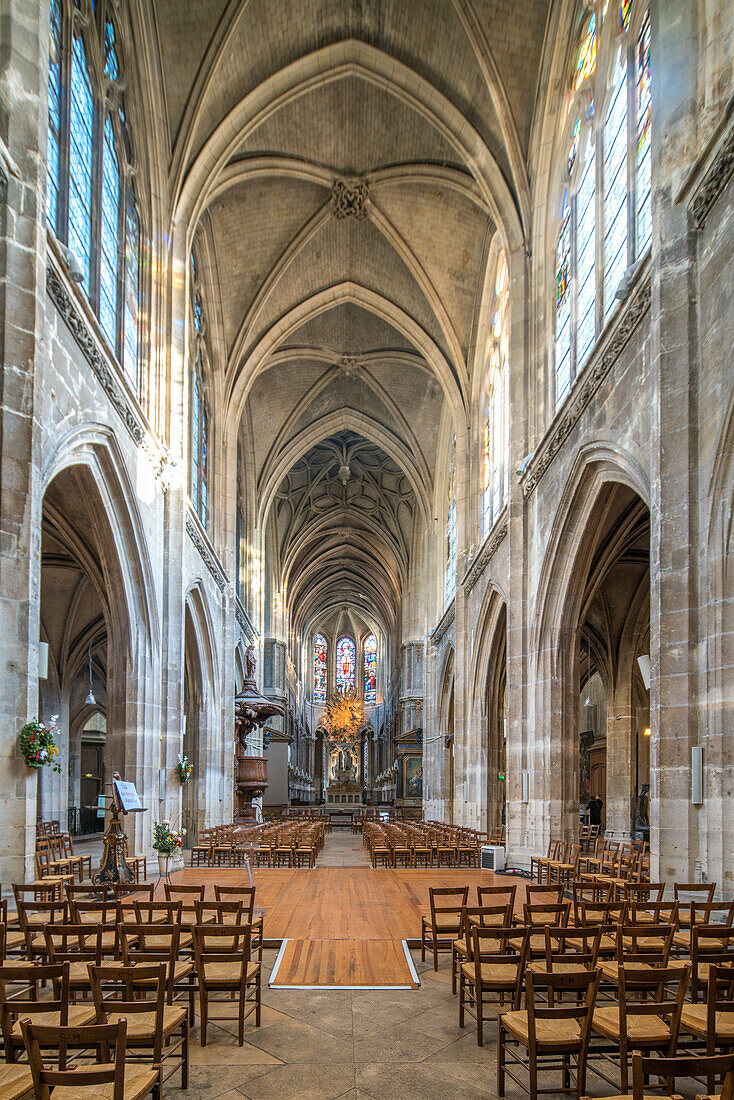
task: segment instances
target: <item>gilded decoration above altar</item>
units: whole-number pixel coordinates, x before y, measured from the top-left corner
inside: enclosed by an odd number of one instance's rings
[[[339,691],[331,695],[328,700],[319,724],[327,731],[330,741],[342,743],[355,742],[365,722],[364,705],[362,700],[353,689]]]

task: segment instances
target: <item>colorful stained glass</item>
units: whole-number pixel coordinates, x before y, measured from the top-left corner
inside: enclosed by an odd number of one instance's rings
[[[100,257],[100,291],[99,314],[100,323],[110,345],[115,349],[117,328],[120,180],[119,168],[111,120],[109,115],[105,122],[103,142],[102,171]]]
[[[60,0],[52,0],[50,10],[50,21],[48,87],[48,122],[46,216],[48,225],[54,232],[57,228],[58,197],[60,182],[60,126],[61,104],[61,11]]]
[[[192,372],[191,385],[191,396],[190,415],[191,419],[190,430],[191,460],[191,498],[194,509],[198,515],[200,498],[199,487],[200,483],[199,468],[202,400],[199,364],[198,361]]]
[[[445,547],[445,575],[444,594],[446,607],[454,597],[456,578],[457,509],[456,494],[456,465],[455,454],[456,440],[454,435],[452,441],[448,475]]]
[[[574,126],[570,143],[567,164],[569,176],[571,175],[576,162],[578,151],[581,122],[580,117],[577,116]]]
[[[596,38],[596,16],[592,13],[584,39],[579,49],[576,66],[575,81],[575,89],[579,88],[581,84],[595,72],[597,47]]]
[[[636,100],[637,112],[637,170],[636,253],[640,257],[651,240],[651,145],[650,136],[651,114],[650,55],[650,18],[647,12],[642,25],[637,44]]]
[[[374,706],[376,703],[376,680],[377,658],[377,639],[373,633],[366,638],[364,645],[364,699],[365,705]]]
[[[633,0],[621,0],[619,8],[620,23],[623,30],[627,31],[629,27],[632,12]]]
[[[356,652],[354,640],[344,636],[338,642],[336,652],[336,682],[337,690],[344,691],[353,690],[355,686],[355,674]]]
[[[116,80],[119,75],[119,63],[117,55],[115,27],[112,20],[108,19],[105,24],[103,51],[104,49],[103,66],[105,75],[111,80]]]
[[[558,240],[556,254],[556,310],[555,353],[555,384],[556,402],[560,404],[569,388],[571,380],[571,325],[570,292],[571,238],[571,211],[567,205]]]
[[[596,272],[595,255],[596,243],[595,178],[595,152],[593,138],[590,134],[586,157],[576,197],[576,255],[577,307],[577,336],[576,341],[578,370],[584,364],[594,344],[596,336]]]
[[[620,302],[615,297],[615,291],[628,264],[627,247],[628,224],[627,133],[627,66],[626,51],[620,48],[613,75],[611,94],[604,125],[603,184],[604,239],[603,246],[604,269],[603,284],[604,317],[606,321]]]
[[[88,293],[90,285],[93,137],[94,105],[91,87],[87,71],[85,50],[81,37],[74,39],[71,62],[69,117],[70,140],[69,147],[69,221],[68,234],[69,246],[80,264],[84,277],[83,281]]]
[[[200,454],[199,475],[200,490],[199,495],[199,517],[202,524],[206,526],[208,514],[208,414],[206,403],[202,401],[200,431],[200,442],[201,450]]]
[[[137,383],[138,362],[139,324],[139,279],[140,257],[140,232],[134,192],[130,186],[127,200],[125,224],[125,286],[124,309],[123,360],[124,369],[133,382]]]
[[[197,332],[201,332],[203,327],[203,305],[200,293],[197,290],[194,295],[193,304],[193,309],[194,327]]]
[[[313,702],[322,704],[326,702],[327,682],[327,667],[328,647],[326,639],[319,632],[314,639],[313,661],[314,665]]]

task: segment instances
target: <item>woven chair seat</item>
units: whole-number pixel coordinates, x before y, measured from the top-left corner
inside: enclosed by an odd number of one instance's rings
[[[600,962],[601,976],[602,980],[617,983],[619,979],[619,964],[615,961],[609,960]],[[649,971],[653,969],[651,965],[646,963],[635,962],[631,963],[623,964],[625,970],[630,970]]]
[[[696,1004],[692,1005],[686,1004],[683,1009],[681,1020],[681,1029],[700,1037],[705,1037],[707,1033],[707,1006],[703,1004]],[[715,1012],[715,1021],[716,1039],[731,1041],[734,1037],[734,1012]]]
[[[96,1019],[94,1006],[70,1005],[68,1011],[68,1026],[83,1026],[94,1023]],[[59,1012],[23,1012],[23,1018],[40,1027],[61,1027]],[[20,1021],[15,1021],[12,1030],[13,1037],[21,1038]]]
[[[580,1027],[577,1021],[573,1019],[561,1019],[557,1020],[543,1019],[536,1019],[535,1025],[537,1044],[545,1050],[559,1049],[564,1050],[574,1046],[580,1044],[581,1034]],[[507,1031],[526,1046],[529,1042],[529,1026],[527,1010],[504,1012],[501,1017],[502,1025]]]
[[[546,944],[545,933],[531,935],[529,939],[529,951],[536,953],[540,952],[544,953]],[[523,949],[524,940],[520,937],[516,937],[508,941],[513,950],[519,953]]]
[[[456,939],[453,944],[453,948],[454,948],[456,952],[464,956],[468,956],[468,949],[466,940],[462,939]]]
[[[505,987],[510,986],[514,987],[517,981],[517,967],[512,964],[496,964],[488,961],[487,963],[481,963],[481,984],[501,986]],[[475,978],[475,968],[473,963],[464,963],[461,968],[464,975],[469,981],[474,982]]]
[[[30,1068],[24,1065],[0,1064],[0,1100],[21,1100],[25,1097],[34,1097],[34,1088]]]
[[[641,1043],[648,1046],[665,1045],[670,1041],[670,1033],[669,1026],[662,1017],[655,1015],[636,1016],[627,1017],[627,1035],[629,1044],[632,1050],[635,1043]],[[619,1041],[620,1037],[619,1014],[618,1006],[595,1008],[592,1024],[593,1031],[613,1040]]]
[[[119,1019],[126,1018],[128,1042],[143,1041],[152,1043],[155,1038],[156,1015],[155,1010],[137,1013],[110,1010],[107,1006],[114,1002],[107,1002],[105,1006],[105,1012],[108,1022],[116,1024]],[[165,1005],[163,1011],[163,1037],[168,1038],[186,1020],[189,1010],[171,1005]]]
[[[553,963],[554,972],[574,974],[588,973],[589,967],[582,963],[572,962],[572,955],[567,958],[560,959],[554,958]],[[545,959],[539,959],[529,963],[527,968],[535,974],[544,974],[548,972],[547,964]]]
[[[25,936],[23,932],[19,931],[9,931],[6,936],[6,950],[12,950],[18,947],[25,945]]]
[[[146,1066],[126,1063],[123,1100],[139,1100],[148,1095],[158,1079],[158,1071],[152,1070]],[[93,1085],[65,1086],[56,1086],[52,1091],[52,1097],[56,1100],[113,1100],[114,1084],[112,1082]]]
[[[459,918],[453,915],[442,916],[437,914],[435,922],[435,929],[439,932],[458,934],[460,930],[459,922]],[[426,927],[430,929],[432,925],[431,917],[424,915],[422,919]]]
[[[204,962],[204,975],[206,984],[226,984],[234,988],[239,985],[242,968],[240,962]],[[249,962],[247,968],[246,979],[248,983],[254,980],[260,968],[259,963]]]

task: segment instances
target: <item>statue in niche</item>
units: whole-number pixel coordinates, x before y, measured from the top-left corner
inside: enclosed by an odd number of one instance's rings
[[[245,679],[249,681],[254,681],[255,677],[256,666],[255,647],[251,642],[247,647],[245,653]]]

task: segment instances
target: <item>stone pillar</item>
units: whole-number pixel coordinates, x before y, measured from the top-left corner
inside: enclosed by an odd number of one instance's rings
[[[697,467],[695,421],[696,404],[693,243],[686,203],[676,202],[676,193],[696,153],[697,38],[696,5],[692,0],[652,0],[651,15],[653,234],[652,253],[651,370],[655,440],[651,478],[651,776],[651,873],[653,881],[692,881],[698,811],[690,802],[691,746],[697,743],[696,627],[698,540],[694,505]]]
[[[2,27],[0,78],[0,339],[2,354],[2,389],[0,411],[0,636],[4,641],[0,677],[0,754],[4,779],[0,847],[0,880],[7,885],[33,875],[37,773],[25,766],[17,749],[17,735],[23,724],[37,714],[40,569],[40,528],[31,525],[41,485],[36,457],[38,438],[34,431],[35,371],[42,349],[45,302],[45,167],[49,9],[47,0],[3,0],[0,12]]]

